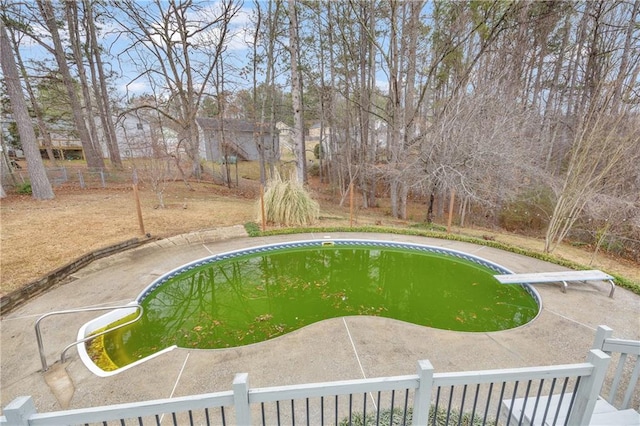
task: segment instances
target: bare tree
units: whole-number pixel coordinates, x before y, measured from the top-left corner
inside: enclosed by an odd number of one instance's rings
[[[237,13],[240,7],[234,0],[226,0],[216,3],[215,11],[204,3],[170,1],[166,3],[159,0],[142,3],[130,0],[115,4],[121,13],[114,13],[112,17],[119,23],[125,35],[130,39],[131,47],[125,52],[138,68],[140,77],[145,77],[155,82],[162,90],[161,96],[170,102],[158,102],[154,105],[147,105],[148,108],[162,108],[161,114],[172,121],[179,134],[179,139],[185,143],[188,156],[192,163],[192,174],[199,177],[201,172],[199,131],[195,120],[206,91],[209,87],[215,70],[228,41],[230,21]]]
[[[169,156],[156,156],[156,157],[145,159],[141,165],[142,178],[149,183],[151,188],[155,194],[158,203],[154,208],[165,209],[164,193],[170,182],[173,178],[171,171],[171,162]]]
[[[610,114],[600,109],[602,106],[593,105],[581,121],[575,135],[565,175],[558,190],[556,204],[546,232],[544,250],[551,253],[562,242],[578,219],[586,204],[598,193],[606,193],[619,184],[621,170],[628,173],[629,169],[621,166],[628,158],[638,158],[638,146],[640,146],[640,132],[637,127],[625,128],[624,122],[633,118],[623,114]]]
[[[623,49],[621,56],[620,64],[614,87],[615,87],[614,98],[612,99],[613,111],[618,113],[625,92],[624,88],[633,85],[633,82],[637,80],[638,73],[640,72],[640,66],[637,47],[634,55],[632,55],[632,49],[633,43],[639,43],[638,34],[637,21],[640,16],[640,0],[634,0],[632,8],[628,16],[628,22],[624,39]],[[630,84],[625,84],[626,81],[630,81]]]
[[[46,173],[31,120],[24,97],[15,60],[4,21],[0,18],[0,53],[1,67],[4,74],[4,78],[10,100],[13,115],[19,131],[23,149],[28,164],[33,198],[43,200],[54,198],[54,194]]]
[[[640,209],[640,193],[636,187],[636,190],[623,195],[614,193],[613,195],[598,193],[590,199],[586,206],[588,217],[596,223],[593,235],[593,252],[589,264],[593,265],[601,248],[607,244],[607,241],[616,240],[618,235],[624,234],[632,224],[634,217]]]

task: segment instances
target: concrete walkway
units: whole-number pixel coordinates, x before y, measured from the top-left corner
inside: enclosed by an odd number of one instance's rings
[[[535,321],[518,329],[488,333],[469,333],[438,330],[384,318],[366,317],[348,317],[327,320],[260,344],[223,350],[195,350],[177,349],[110,378],[99,378],[89,372],[73,349],[68,352],[68,361],[60,366],[59,357],[65,346],[74,341],[79,327],[101,313],[93,312],[47,318],[42,325],[47,362],[53,367],[43,374],[34,331],[35,320],[46,312],[91,306],[106,306],[127,303],[157,277],[190,261],[218,253],[270,243],[331,237],[401,241],[432,245],[463,251],[500,264],[517,273],[566,270],[556,265],[488,247],[459,242],[401,235],[356,233],[303,234],[255,238],[247,237],[242,227],[238,226],[166,239],[97,261],[75,274],[65,283],[30,301],[1,320],[1,406],[5,406],[17,396],[32,395],[39,412],[111,404],[229,390],[235,373],[248,372],[250,386],[257,387],[394,375],[414,374],[417,360],[429,358],[437,372],[516,367],[583,362],[592,343],[596,327],[602,323],[614,329],[614,337],[640,340],[640,297],[619,287],[611,300],[607,283],[570,284],[566,294],[562,293],[558,284],[543,284],[535,286],[543,299],[543,311]]]

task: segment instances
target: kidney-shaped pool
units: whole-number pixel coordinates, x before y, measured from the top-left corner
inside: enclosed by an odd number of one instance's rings
[[[510,329],[528,323],[538,315],[541,303],[538,293],[528,285],[502,285],[492,276],[511,272],[491,262],[462,252],[424,245],[370,240],[328,240],[324,239],[267,245],[215,255],[187,264],[160,277],[145,289],[134,302],[143,306],[144,312],[138,321],[102,335],[79,347],[81,359],[97,375],[109,375],[175,347],[209,349],[234,347],[265,341],[325,319],[354,315],[382,316],[433,328],[472,332],[483,332]],[[136,307],[108,313],[84,325],[79,332],[79,340],[128,321],[136,316]]]

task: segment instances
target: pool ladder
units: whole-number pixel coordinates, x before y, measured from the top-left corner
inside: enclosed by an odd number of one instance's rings
[[[112,331],[131,324],[137,321],[142,317],[144,309],[140,304],[135,303],[135,304],[102,307],[80,308],[68,310],[50,312],[39,317],[35,324],[35,329],[38,347],[41,361],[44,373],[48,370],[48,367],[44,350],[41,331],[40,330],[40,322],[44,319],[50,316],[56,315],[105,310],[126,309],[136,308],[139,312],[137,316],[132,320],[117,326],[89,336],[74,342],[65,347],[61,355],[61,363],[65,363],[65,356],[67,351],[72,347]]]

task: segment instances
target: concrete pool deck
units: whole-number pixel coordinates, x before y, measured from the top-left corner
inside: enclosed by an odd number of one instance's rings
[[[58,362],[62,349],[75,340],[78,328],[102,312],[90,312],[46,318],[41,325],[45,351],[50,370],[43,374],[34,329],[36,319],[47,312],[86,307],[109,306],[128,303],[157,277],[188,262],[214,254],[265,244],[330,237],[411,242],[458,250],[495,262],[517,273],[566,270],[560,266],[493,248],[466,243],[413,236],[366,233],[340,233],[300,234],[253,238],[248,237],[241,226],[190,234],[159,241],[96,261],[74,274],[66,282],[31,300],[1,319],[1,407],[20,395],[31,395],[39,412],[104,405],[230,390],[235,373],[248,372],[250,386],[259,387],[396,375],[415,374],[417,360],[429,359],[437,372],[462,371],[583,362],[592,344],[597,326],[603,324],[614,329],[614,337],[640,340],[640,297],[623,288],[617,288],[613,299],[608,297],[608,283],[569,284],[566,295],[556,283],[535,285],[543,301],[542,311],[536,321],[516,329],[487,333],[469,333],[438,330],[377,317],[349,317],[326,320],[264,343],[223,350],[198,350],[176,349],[114,376],[103,378],[95,376],[84,366],[75,349],[68,351],[66,364]]]

